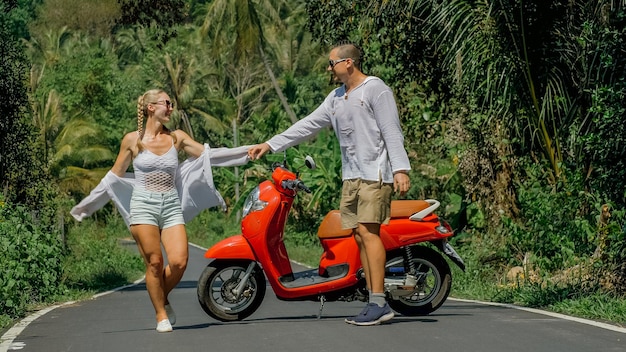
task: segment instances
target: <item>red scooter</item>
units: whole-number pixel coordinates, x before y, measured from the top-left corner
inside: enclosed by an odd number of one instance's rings
[[[350,230],[341,230],[340,212],[334,209],[326,215],[317,231],[323,250],[318,268],[295,273],[283,241],[285,223],[295,197],[301,191],[310,192],[309,188],[300,180],[299,173],[290,171],[285,162],[273,164],[272,181],[264,181],[252,191],[245,202],[241,227],[242,234],[224,239],[207,250],[204,256],[210,260],[198,281],[197,294],[200,305],[207,314],[220,321],[233,321],[245,319],[258,309],[266,292],[266,276],[278,299],[284,300],[312,300],[321,302],[318,318],[321,314],[325,301],[366,301],[368,297],[357,245]],[[432,212],[440,205],[437,200],[398,200],[391,203],[391,219],[389,224],[381,226],[380,235],[387,252],[384,287],[388,302],[392,309],[405,316],[427,315],[440,307],[447,298],[451,288],[451,273],[449,265],[439,252],[424,244],[431,243],[464,270],[464,262],[446,240],[454,234],[449,225]],[[307,157],[304,163],[312,169],[316,167],[312,158]]]

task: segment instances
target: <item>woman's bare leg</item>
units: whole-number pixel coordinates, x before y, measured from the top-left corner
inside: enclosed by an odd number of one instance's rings
[[[168,295],[181,280],[186,269],[188,261],[188,244],[185,226],[183,225],[176,225],[162,230],[161,236],[161,240],[168,259],[168,264],[165,268],[163,273],[164,283],[164,287],[165,303],[169,303],[167,299]]]
[[[139,251],[143,258],[146,266],[146,287],[150,298],[155,310],[157,323],[168,317],[165,311],[165,288],[163,276],[163,267],[164,261],[161,249],[161,235],[157,226],[151,225],[131,225],[131,232],[137,244]]]

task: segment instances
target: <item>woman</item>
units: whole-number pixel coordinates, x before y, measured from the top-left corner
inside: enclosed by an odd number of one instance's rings
[[[155,310],[158,332],[171,332],[176,318],[167,296],[180,281],[186,268],[188,259],[188,245],[185,222],[204,208],[220,204],[224,205],[221,197],[213,187],[210,161],[214,159],[221,166],[241,165],[247,162],[247,147],[221,148],[214,152],[207,146],[194,141],[188,134],[181,130],[171,131],[164,125],[170,121],[174,107],[167,93],[162,90],[149,90],[138,98],[137,107],[138,130],[124,135],[120,151],[111,170],[94,191],[70,212],[79,221],[112,199],[118,207],[128,225],[146,265],[146,287]],[[198,182],[206,187],[209,196],[203,195],[201,201],[195,199],[185,202],[186,198],[198,197]],[[192,158],[179,167],[178,153],[182,150]],[[132,161],[134,172],[134,181],[123,180]],[[168,264],[165,268],[161,244],[167,255]],[[190,160],[197,165],[184,168]],[[200,170],[201,177],[196,173],[190,170]],[[188,191],[193,183],[193,192]]]

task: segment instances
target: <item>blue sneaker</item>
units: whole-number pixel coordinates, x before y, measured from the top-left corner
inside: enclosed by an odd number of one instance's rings
[[[381,307],[374,303],[369,303],[362,312],[358,315],[354,317],[345,319],[345,322],[351,324],[359,326],[364,326],[377,325],[383,322],[391,320],[394,316],[393,312],[387,303],[382,307]]]

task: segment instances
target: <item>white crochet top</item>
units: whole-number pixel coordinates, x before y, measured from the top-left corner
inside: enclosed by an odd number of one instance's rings
[[[179,162],[178,159],[178,153],[174,145],[163,155],[157,155],[146,149],[139,153],[133,161],[133,165],[136,182],[136,187],[143,190],[154,192],[168,192],[175,188],[175,179]]]

